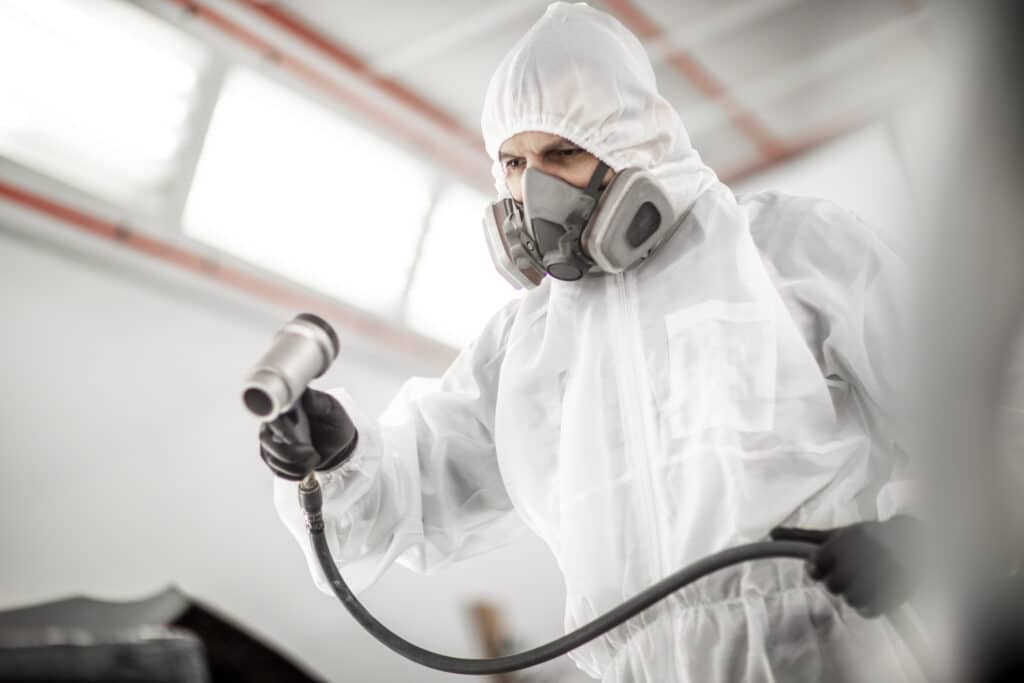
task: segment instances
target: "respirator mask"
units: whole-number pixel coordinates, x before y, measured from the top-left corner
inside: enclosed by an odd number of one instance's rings
[[[678,226],[670,201],[652,174],[639,169],[627,168],[618,173],[602,191],[601,183],[610,167],[600,161],[585,188],[579,188],[561,179],[530,167],[523,174],[523,202],[506,197],[490,205],[485,212],[484,229],[491,257],[498,271],[516,288],[531,288],[539,285],[546,274],[560,280],[575,281],[590,273],[620,273],[649,256]]]

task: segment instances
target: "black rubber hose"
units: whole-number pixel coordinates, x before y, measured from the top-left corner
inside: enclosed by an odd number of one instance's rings
[[[420,648],[392,632],[371,615],[350,590],[333,561],[321,522],[309,524],[311,541],[321,567],[335,594],[360,625],[393,651],[424,666],[452,673],[478,675],[486,675],[515,671],[539,664],[564,654],[594,639],[631,618],[672,593],[709,574],[727,567],[752,560],[771,558],[807,559],[816,549],[815,544],[790,541],[769,541],[748,544],[728,549],[702,559],[680,570],[578,629],[546,644],[517,654],[494,658],[478,659],[451,657]]]

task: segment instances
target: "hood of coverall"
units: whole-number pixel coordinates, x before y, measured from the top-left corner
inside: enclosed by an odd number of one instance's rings
[[[685,211],[702,192],[718,181],[713,171],[705,165],[692,146],[688,134],[676,110],[658,93],[654,72],[642,44],[617,20],[582,3],[552,3],[545,13],[505,56],[492,78],[487,91],[482,116],[482,129],[498,196],[509,196],[498,155],[500,146],[509,138],[524,131],[539,131],[558,135],[589,151],[617,171],[630,167],[651,171],[663,185],[678,213]]]

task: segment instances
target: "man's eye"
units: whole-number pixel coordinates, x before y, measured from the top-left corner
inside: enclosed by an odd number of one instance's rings
[[[567,158],[571,157],[582,151],[578,148],[567,148],[563,149],[557,150],[557,155],[562,158]]]
[[[507,170],[514,170],[520,168],[523,162],[522,159],[515,158],[511,158],[504,161],[504,168]]]

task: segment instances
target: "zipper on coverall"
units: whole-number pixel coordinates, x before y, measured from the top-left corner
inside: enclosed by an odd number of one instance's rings
[[[652,395],[647,366],[643,351],[638,314],[635,303],[635,286],[629,272],[608,277],[608,289],[613,305],[609,307],[614,334],[614,354],[620,409],[623,418],[625,451],[633,470],[646,490],[643,506],[654,541],[653,557],[656,569],[654,579],[659,580],[667,576],[662,551],[662,531],[658,511],[665,508],[655,485],[652,464],[652,455],[658,443],[655,417],[652,412],[650,400]],[[635,387],[635,393],[627,389],[631,386]]]

